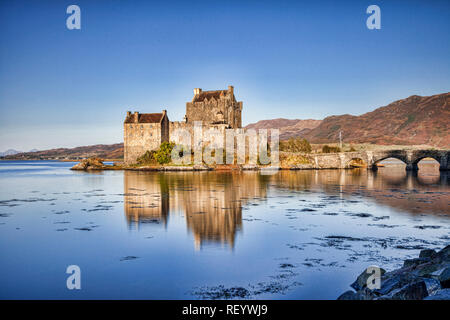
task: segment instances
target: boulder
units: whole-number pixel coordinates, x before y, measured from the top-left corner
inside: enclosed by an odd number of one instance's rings
[[[338,297],[337,300],[358,300],[357,298],[357,294],[353,291],[351,290],[349,290],[345,292]]]
[[[450,300],[450,290],[449,288],[445,288],[445,289],[438,290],[434,293],[425,298],[424,300]]]
[[[351,284],[351,287],[358,291],[366,287],[368,278],[372,275],[371,273],[367,273],[367,269],[366,269],[359,275],[355,282]],[[387,271],[382,268],[380,268],[380,270],[381,276],[385,274],[386,272]]]
[[[385,275],[381,280],[381,288],[373,291],[380,296],[386,295],[393,291],[401,288],[409,283],[414,282],[418,277],[408,272],[403,273],[397,272],[390,272]]]
[[[436,258],[440,260],[438,261],[450,263],[450,245],[447,246],[438,252],[437,251]]]
[[[407,258],[404,262],[403,267],[407,267],[416,266],[427,262],[431,259],[427,258],[422,258],[418,257],[420,258],[408,259]]]
[[[441,283],[442,288],[450,288],[450,267],[445,267],[441,269],[436,271],[431,274],[431,277],[437,280]]]
[[[356,292],[349,290],[345,292],[336,299],[338,300],[373,300],[375,297],[372,292],[369,289],[365,288]]]
[[[407,284],[400,288],[395,289],[388,294],[384,296],[380,297],[380,299],[405,300],[421,300],[425,298],[430,295],[434,294],[436,292],[440,289],[440,282],[434,279],[425,278],[420,280]]]
[[[88,158],[90,159],[85,159],[80,162],[71,168],[71,170],[97,170],[105,168],[105,165],[103,164],[103,160],[98,158]]]
[[[432,249],[423,249],[425,250],[421,250],[419,254],[419,258],[432,258],[435,254],[436,256],[436,251]]]
[[[370,276],[366,271],[362,272],[351,286],[357,292],[349,291],[342,294],[338,299],[343,300],[420,300],[424,299],[433,300],[450,300],[450,245],[437,252],[435,250],[427,249],[421,251],[418,258],[405,260],[402,268],[387,272],[381,268],[381,288],[371,290],[367,288],[367,282]]]

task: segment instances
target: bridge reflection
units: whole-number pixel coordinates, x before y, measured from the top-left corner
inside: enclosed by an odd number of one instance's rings
[[[450,174],[433,171],[406,172],[402,170],[391,170],[384,168],[375,172],[363,169],[347,170],[327,170],[281,171],[274,175],[261,175],[256,172],[233,173],[229,172],[201,172],[154,173],[124,172],[124,208],[128,226],[139,229],[143,225],[156,225],[163,228],[169,223],[170,217],[175,215],[184,219],[188,230],[193,234],[195,247],[199,249],[207,243],[219,244],[233,248],[238,234],[242,229],[242,209],[251,202],[265,201],[270,190],[286,189],[303,191],[308,190],[347,197],[359,196],[407,213],[450,214],[448,204],[450,200],[449,186]]]

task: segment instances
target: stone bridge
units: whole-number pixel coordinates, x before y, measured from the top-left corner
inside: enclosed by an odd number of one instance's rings
[[[377,163],[388,158],[394,158],[400,160],[406,164],[406,170],[418,170],[418,162],[425,158],[432,158],[439,162],[441,171],[450,170],[450,150],[394,150],[372,151],[349,152],[341,153],[312,155],[315,168],[326,169],[336,168],[341,169],[351,168],[350,164],[352,160],[360,159],[360,160],[364,161],[368,168],[376,170],[377,168]]]

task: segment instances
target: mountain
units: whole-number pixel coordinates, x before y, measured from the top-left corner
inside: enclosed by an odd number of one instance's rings
[[[327,117],[317,127],[305,134],[305,138],[314,143],[336,142],[339,138],[339,131],[342,131],[343,142],[366,143],[389,145],[418,145],[422,144],[446,148],[450,148],[450,92],[436,95],[423,97],[415,95],[392,103],[359,116],[345,115]]]
[[[12,155],[17,154],[22,152],[20,151],[18,151],[13,149],[9,149],[4,152],[0,152],[0,157],[9,156],[7,155]]]
[[[123,159],[123,143],[117,143],[119,144],[103,145],[97,145],[85,146],[73,148],[59,148],[47,150],[31,152],[19,153],[11,155],[4,156],[4,159],[8,159],[10,160],[15,159],[28,160],[51,159],[76,159],[92,157],[99,157],[105,159]]]
[[[258,130],[259,129],[280,129],[280,139],[283,140],[287,139],[291,137],[302,136],[306,134],[316,127],[320,124],[322,120],[315,120],[311,119],[303,120],[298,119],[290,120],[292,119],[277,118],[279,119],[266,120],[262,120],[252,124],[247,125],[245,128]]]
[[[247,126],[246,128],[280,128],[280,139],[285,139],[294,136],[301,136],[313,143],[331,143],[339,141],[339,132],[342,131],[343,141],[349,143],[369,143],[385,145],[429,145],[444,148],[450,148],[450,92],[424,97],[415,95],[392,103],[359,116],[347,115],[349,114],[328,117],[322,120],[294,120],[282,119],[264,120]],[[302,121],[307,121],[304,126]]]

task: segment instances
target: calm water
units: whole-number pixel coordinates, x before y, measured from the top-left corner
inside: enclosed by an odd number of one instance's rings
[[[334,299],[343,292],[362,270],[370,265],[379,265],[389,269],[400,266],[404,258],[417,256],[421,248],[438,248],[450,243],[450,177],[440,173],[433,163],[422,165],[418,175],[407,174],[402,166],[386,167],[375,173],[366,170],[282,171],[274,175],[261,175],[255,172],[233,173],[147,173],[112,171],[87,173],[68,170],[74,163],[40,161],[36,162],[0,162],[0,298],[36,298],[141,299],[225,298],[229,294],[238,293],[245,297],[257,299]],[[67,290],[67,265],[80,265],[82,290]]]

